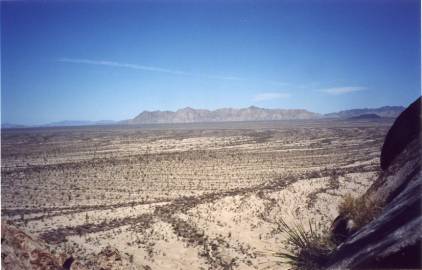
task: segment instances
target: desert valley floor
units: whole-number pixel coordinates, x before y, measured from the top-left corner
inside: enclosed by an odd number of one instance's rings
[[[128,269],[283,269],[274,253],[285,249],[285,235],[276,229],[280,217],[290,224],[314,222],[322,229],[327,229],[337,214],[337,205],[344,194],[361,195],[378,175],[380,149],[392,120],[383,120],[351,121],[327,120],[163,125],[47,128],[2,130],[1,185],[2,220],[12,220],[15,225],[49,243],[52,251],[72,253],[83,262],[107,246],[115,247],[121,252]]]

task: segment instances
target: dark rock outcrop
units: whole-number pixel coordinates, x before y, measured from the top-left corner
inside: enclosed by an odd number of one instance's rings
[[[330,228],[331,240],[335,243],[340,243],[344,242],[347,238],[349,236],[355,232],[356,231],[354,227],[353,226],[353,220],[345,216],[340,214],[333,222]]]
[[[422,257],[421,253],[422,235],[422,189],[420,124],[421,120],[420,108],[421,100],[419,99],[407,108],[396,120],[386,137],[381,156],[381,162],[383,170],[380,176],[373,184],[364,195],[367,199],[379,201],[384,206],[380,214],[372,221],[361,228],[353,234],[348,236],[343,243],[339,245],[332,255],[328,265],[328,269],[340,269],[409,268],[422,268]]]
[[[383,170],[387,169],[396,156],[414,139],[418,137],[418,135],[420,139],[421,121],[421,98],[419,98],[414,102],[400,114],[389,131],[385,139],[381,154],[381,167]]]
[[[65,260],[63,264],[63,268],[67,270],[70,270],[71,268],[71,266],[75,259],[74,260],[73,256],[71,256]]]

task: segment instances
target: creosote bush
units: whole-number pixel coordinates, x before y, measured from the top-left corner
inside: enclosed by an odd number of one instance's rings
[[[347,194],[344,198],[342,202],[338,205],[339,214],[351,219],[354,223],[355,229],[358,229],[365,225],[374,219],[379,213],[382,208],[381,202],[376,201],[369,198],[365,196],[358,197],[354,197],[350,194]]]
[[[335,244],[330,240],[328,230],[324,228],[319,224],[313,223],[309,220],[309,227],[307,231],[303,225],[304,224],[297,224],[293,226],[289,226],[282,218],[278,224],[278,231],[288,234],[285,241],[288,251],[276,252],[275,256],[282,259],[281,263],[289,265],[293,269],[312,270],[324,268],[332,251],[335,248]]]

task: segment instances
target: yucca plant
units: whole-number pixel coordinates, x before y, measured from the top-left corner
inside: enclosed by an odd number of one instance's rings
[[[305,269],[303,270],[312,269],[322,269],[326,264],[330,254],[335,246],[329,238],[327,230],[316,224],[309,221],[309,227],[307,231],[302,223],[289,226],[282,218],[278,223],[278,231],[288,234],[285,241],[288,251],[275,252],[275,256],[282,259],[281,263],[289,265],[293,269]]]

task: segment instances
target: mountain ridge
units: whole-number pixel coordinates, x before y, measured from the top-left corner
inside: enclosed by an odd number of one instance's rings
[[[175,111],[162,111],[158,110],[152,111],[143,111],[132,119],[121,121],[125,124],[143,124],[166,123],[184,123],[207,122],[219,122],[242,121],[260,121],[283,120],[295,120],[318,119],[326,118],[345,119],[352,119],[359,116],[372,114],[383,118],[395,118],[406,108],[402,106],[384,106],[376,108],[363,108],[347,110],[325,114],[321,114],[302,109],[268,109],[255,106],[250,106],[246,108],[220,108],[215,110],[199,109],[194,109],[190,107],[186,107]]]
[[[362,108],[346,110],[342,110],[342,111],[325,114],[325,117],[330,118],[350,118],[355,117],[366,114],[375,114],[381,117],[392,117],[394,118],[398,116],[405,108],[406,107],[400,106],[381,106],[383,107],[373,108]]]
[[[233,108],[222,108],[214,110],[200,109],[194,109],[190,107],[186,107],[173,112],[174,111],[144,111],[137,115],[135,118],[127,120],[126,124],[142,124],[165,123],[184,123],[207,122],[220,122],[243,121],[281,120],[306,119],[312,119],[321,118],[320,114],[308,111],[304,109],[268,109],[251,106],[250,107],[237,109]]]
[[[346,110],[325,114],[321,114],[309,111],[305,109],[274,109],[262,108],[255,106],[251,106],[244,108],[236,108],[226,107],[213,110],[203,109],[195,109],[191,107],[182,108],[175,111],[165,110],[143,111],[135,117],[131,119],[118,121],[107,120],[97,121],[68,120],[39,125],[23,125],[11,123],[2,123],[1,129],[16,128],[47,127],[72,126],[105,125],[112,125],[117,124],[124,125],[174,123],[222,122],[241,121],[261,121],[284,120],[301,120],[324,119],[336,119],[351,120],[362,115],[367,115],[371,114],[379,116],[381,118],[395,118],[406,108],[402,106],[384,106],[376,108],[362,108]]]

